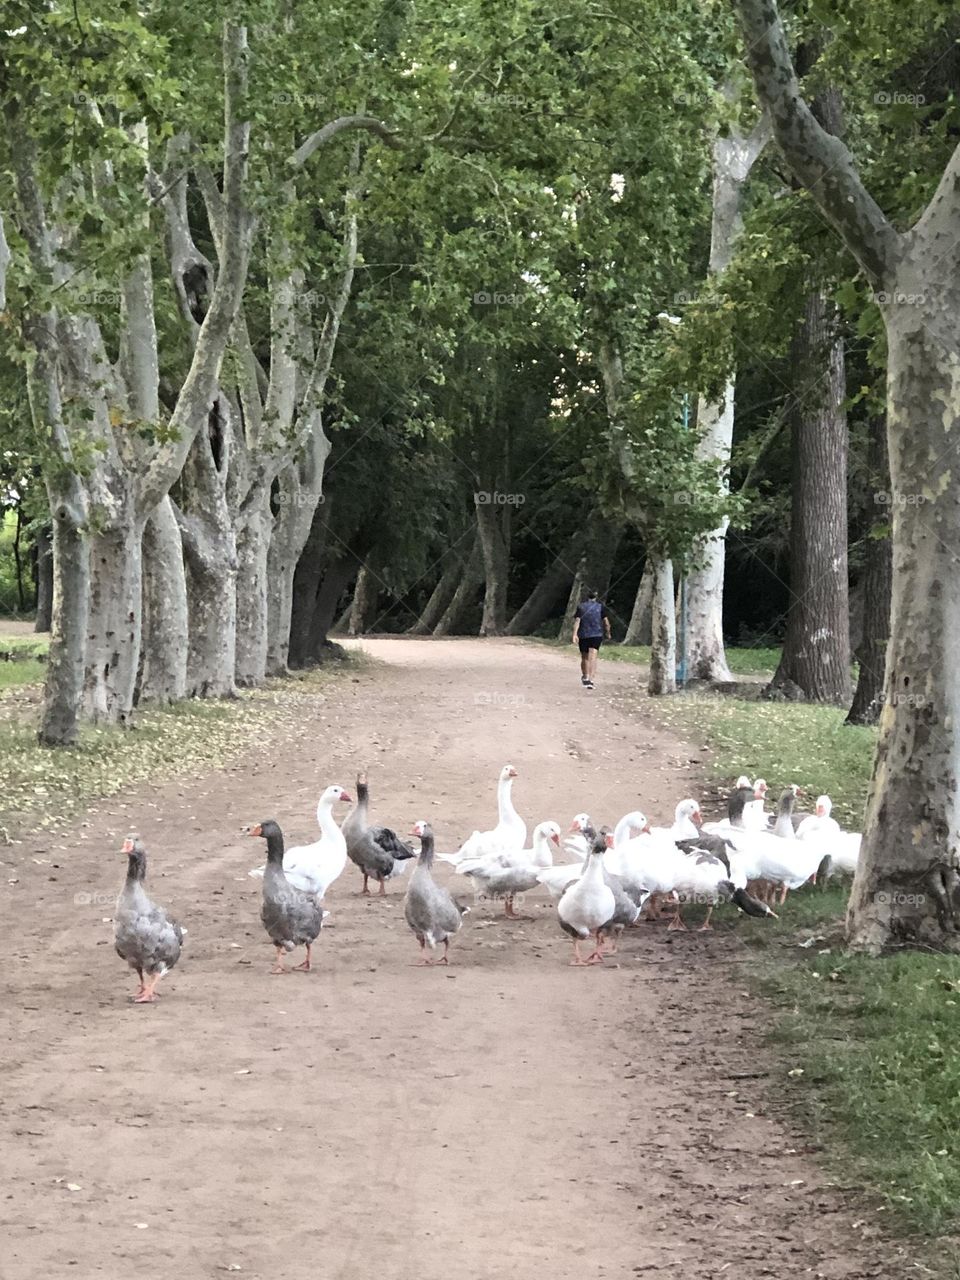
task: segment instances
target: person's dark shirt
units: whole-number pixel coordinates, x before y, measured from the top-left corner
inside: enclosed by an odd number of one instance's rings
[[[606,606],[598,600],[588,600],[583,602],[578,606],[575,616],[580,622],[578,635],[583,639],[598,637],[602,637],[604,633],[603,621],[607,616]]]

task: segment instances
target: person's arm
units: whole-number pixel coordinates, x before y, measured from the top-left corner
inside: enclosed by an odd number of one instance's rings
[[[572,636],[572,643],[576,644],[578,642],[580,621],[580,609],[578,605],[575,615]]]
[[[611,629],[608,612],[605,606],[602,607],[602,618],[605,634],[605,639],[609,641],[611,637]]]

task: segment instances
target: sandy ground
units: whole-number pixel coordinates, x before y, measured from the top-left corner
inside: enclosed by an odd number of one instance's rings
[[[665,821],[698,772],[697,751],[613,708],[610,689],[637,679],[636,669],[608,663],[592,696],[579,687],[574,656],[514,642],[375,640],[364,645],[382,664],[344,681],[281,753],[242,760],[224,772],[113,799],[57,844],[44,837],[3,851],[4,999],[12,1024],[2,1048],[0,1262],[2,1280],[180,1275],[193,1280],[234,1272],[251,1280],[292,1280],[303,1275],[382,1280],[571,1280],[575,1277],[900,1277],[906,1271],[864,1207],[832,1185],[777,1115],[777,1080],[784,1071],[761,1046],[767,1011],[746,993],[735,933],[668,935],[661,924],[632,930],[616,963],[577,971],[550,904],[533,902],[534,923],[509,923],[488,903],[470,912],[447,970],[414,968],[417,948],[401,917],[402,881],[391,882],[388,900],[362,900],[352,864],[327,895],[331,913],[313,973],[270,978],[271,951],[258,921],[259,883],[246,875],[262,858],[262,844],[240,836],[241,824],[275,815],[291,842],[314,838],[316,794],[331,781],[353,788],[356,768],[368,766],[375,817],[406,829],[421,816],[435,824],[441,850],[495,819],[495,776],[506,759],[517,765],[516,804],[529,823],[586,809],[605,822],[636,806]],[[110,918],[125,862],[117,850],[134,814],[150,853],[149,888],[189,929],[185,953],[156,1006],[129,1005],[135,982],[113,952]]]

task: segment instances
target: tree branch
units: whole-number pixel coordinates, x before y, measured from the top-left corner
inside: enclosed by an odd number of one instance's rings
[[[237,114],[246,107],[247,81],[246,67],[247,53],[246,29],[227,20],[224,25],[223,48],[224,78],[224,216],[221,259],[211,302],[201,325],[189,370],[170,421],[172,440],[153,457],[142,483],[140,497],[143,510],[149,512],[160,501],[179,474],[191,446],[208,413],[216,393],[220,365],[239,306],[248,263],[251,222],[244,203],[250,136],[250,121],[240,121]]]
[[[745,58],[754,78],[761,105],[769,112],[777,142],[796,177],[807,188],[825,218],[833,225],[870,278],[880,285],[890,276],[902,251],[902,239],[863,185],[851,154],[843,142],[823,129],[802,97],[776,0],[735,0],[746,42]]]
[[[287,164],[292,167],[299,168],[319,149],[331,141],[342,132],[355,129],[365,130],[377,136],[389,147],[396,150],[402,150],[405,146],[396,133],[385,124],[374,117],[358,115],[340,117],[329,122],[309,136],[289,158]]]

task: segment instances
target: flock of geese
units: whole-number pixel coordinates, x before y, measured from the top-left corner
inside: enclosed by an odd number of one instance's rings
[[[719,902],[732,902],[746,915],[775,917],[788,892],[820,877],[854,872],[859,854],[860,834],[842,831],[832,815],[829,796],[819,796],[812,815],[794,812],[800,789],[794,784],[782,791],[776,813],[766,812],[767,782],[739,777],[723,821],[704,824],[696,800],[680,800],[671,827],[653,827],[639,809],[623,816],[612,830],[595,828],[588,813],[576,814],[566,838],[553,820],[538,823],[526,848],[527,824],[516,811],[511,793],[517,770],[509,763],[502,768],[497,785],[498,823],[490,831],[475,831],[456,853],[436,855],[432,827],[418,820],[410,832],[421,842],[418,854],[390,828],[369,822],[369,793],[365,774],[357,778],[357,802],[339,826],[333,816],[334,805],[353,799],[339,784],[326,787],[316,808],[321,837],[313,844],[286,849],[280,825],[269,819],[247,829],[247,834],[266,841],[267,862],[249,873],[262,879],[261,921],[277,953],[271,974],[287,973],[282,957],[302,944],[306,958],[295,969],[311,970],[313,947],[328,913],[322,905],[325,894],[350,860],[361,870],[364,895],[376,880],[382,897],[387,880],[414,866],[403,904],[405,919],[420,945],[420,964],[447,963],[449,944],[469,909],[433,878],[435,859],[449,864],[484,897],[503,901],[506,917],[517,919],[518,896],[543,885],[557,901],[558,922],[573,943],[573,965],[597,964],[614,951],[624,928],[670,911],[669,929],[687,929],[681,912],[687,903],[701,903],[709,907],[701,929],[708,930],[713,909]],[[146,894],[146,854],[142,841],[132,834],[122,846],[129,864],[114,918],[116,952],[140,977],[135,1003],[154,1002],[157,983],[178,961],[186,931]],[[562,849],[568,860],[555,863],[553,851]],[[593,950],[584,958],[580,945],[593,941]]]

